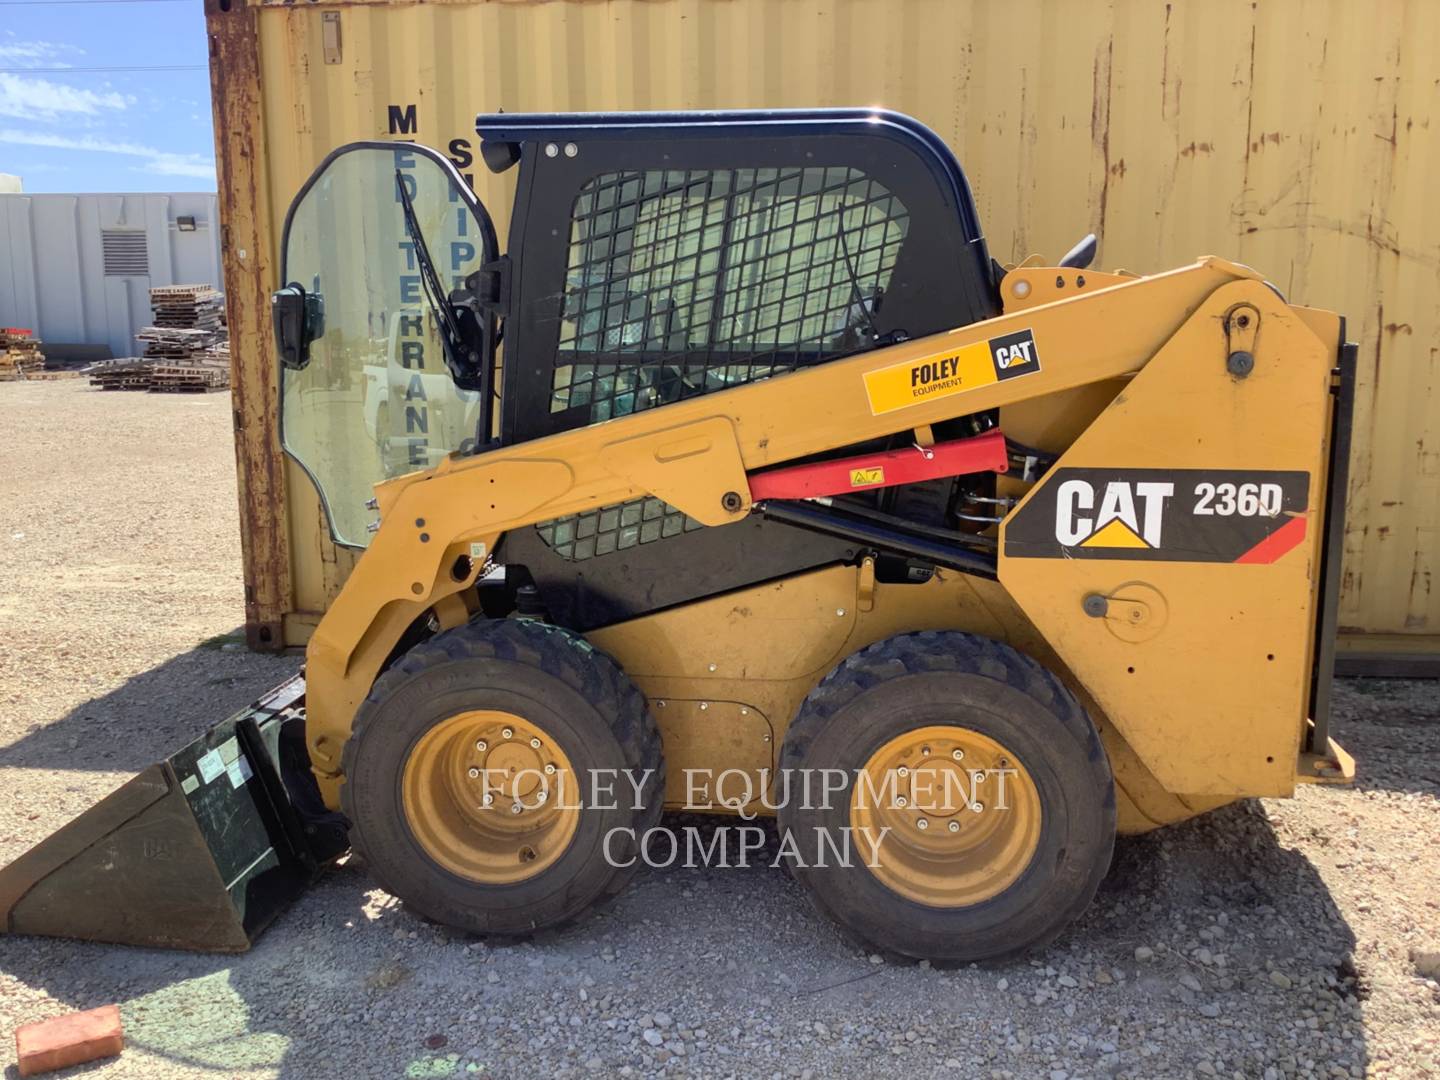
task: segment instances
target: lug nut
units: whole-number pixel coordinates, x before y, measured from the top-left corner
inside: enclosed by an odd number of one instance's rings
[[[513,816],[522,813],[523,808],[519,802],[517,802],[512,804],[511,811]]]
[[[980,813],[984,811],[985,807],[982,802],[977,801],[972,803],[970,809],[975,813]]]
[[[530,741],[530,746],[535,749],[539,749],[541,746],[541,740],[538,738],[532,738]]]
[[[556,768],[554,764],[546,764],[544,767],[544,772],[548,775],[552,775],[556,772]]]
[[[482,806],[488,807],[492,805],[494,800],[492,794],[484,794],[482,801]]]
[[[468,771],[469,778],[476,779],[480,777],[480,770],[472,766]]]
[[[476,741],[476,750],[482,752],[488,749],[488,744],[484,739]]]
[[[963,750],[957,748],[952,753],[952,758],[957,761],[963,760],[964,756]]]
[[[513,731],[510,727],[505,727],[502,732],[502,737],[507,740],[513,737]]]
[[[921,748],[921,754],[923,757],[927,757],[930,755],[931,751],[930,747],[926,746]]]
[[[909,769],[905,766],[901,766],[897,769],[897,773],[901,778],[905,777],[909,775]]]
[[[952,833],[957,833],[960,829],[960,824],[956,821],[953,820],[948,823],[947,829]]]
[[[919,818],[916,823],[916,827],[921,830],[925,830],[928,829],[928,820],[924,818]]]
[[[895,801],[895,805],[900,808],[903,808],[908,805],[908,801],[904,795],[897,795]]]

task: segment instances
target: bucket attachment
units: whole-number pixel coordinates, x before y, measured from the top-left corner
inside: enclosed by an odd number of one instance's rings
[[[304,749],[304,677],[297,675],[165,760],[149,768],[0,871],[0,928],[9,933],[67,937],[125,944],[219,952],[244,952],[265,928],[346,846],[343,818],[325,812]]]

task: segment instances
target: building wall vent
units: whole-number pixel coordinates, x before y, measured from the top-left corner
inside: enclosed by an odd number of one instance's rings
[[[149,276],[147,237],[142,229],[102,229],[103,270],[104,276]]]

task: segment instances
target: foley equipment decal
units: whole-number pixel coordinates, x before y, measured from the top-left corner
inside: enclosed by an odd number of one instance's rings
[[[946,356],[904,362],[865,373],[864,381],[871,412],[878,415],[938,398],[945,397],[1040,371],[1040,359],[1032,332],[1026,329],[1008,335],[967,345]]]
[[[1196,562],[1271,563],[1301,543],[1306,535],[1309,474],[1301,471],[1118,469],[1061,468],[1046,476],[1038,490],[1004,527],[1006,557],[1123,559]]]

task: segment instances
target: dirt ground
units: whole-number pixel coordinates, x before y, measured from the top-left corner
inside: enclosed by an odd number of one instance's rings
[[[1253,801],[1120,846],[1113,871],[1092,908],[1052,949],[1026,961],[946,972],[884,963],[849,948],[778,868],[650,871],[609,909],[562,933],[508,945],[468,939],[422,922],[369,884],[362,866],[342,865],[279,920],[246,956],[180,954],[40,939],[0,937],[0,1063],[14,1076],[13,1027],[69,1010],[120,1002],[129,1045],[120,1059],[75,1072],[98,1076],[413,1077],[565,1075],[778,1076],[1155,1077],[1440,1076],[1440,986],[1420,973],[1440,944],[1440,692],[1433,683],[1349,680],[1338,687],[1336,733],[1360,762],[1353,789],[1303,788],[1294,801]],[[0,862],[8,862],[127,778],[296,670],[298,658],[249,655],[236,642],[243,611],[228,397],[101,393],[76,382],[0,385],[0,838]]]

